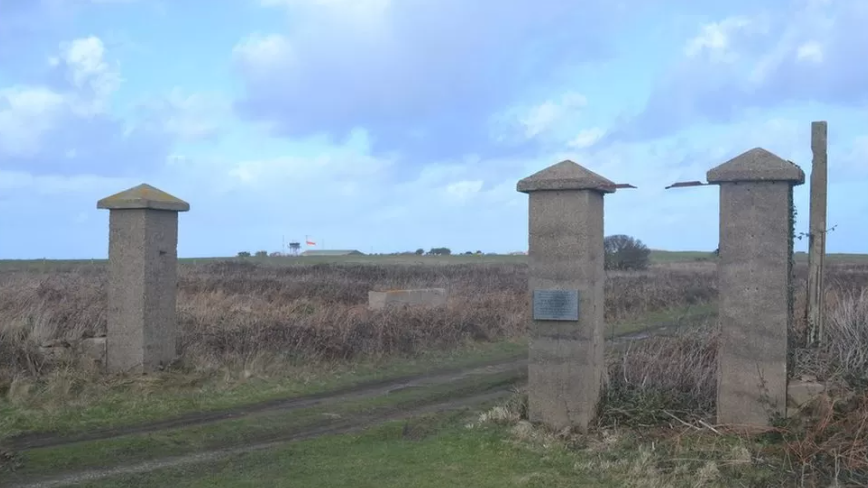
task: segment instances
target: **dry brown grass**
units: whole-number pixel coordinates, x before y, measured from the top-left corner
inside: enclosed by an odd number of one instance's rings
[[[282,268],[226,263],[181,267],[179,293],[181,370],[211,371],[255,357],[288,360],[343,361],[365,356],[409,354],[432,348],[449,348],[466,341],[488,341],[524,335],[528,308],[526,265],[518,264],[423,266],[326,264]],[[714,436],[703,426],[713,422],[716,364],[714,323],[685,333],[643,341],[610,355],[607,393],[599,428],[667,426],[672,435],[683,436],[685,430]],[[47,341],[105,334],[105,274],[99,267],[50,273],[13,272],[0,275],[0,391],[16,377],[46,378],[57,372],[39,361],[38,347]],[[778,438],[752,445],[753,460],[783,459],[785,474],[807,486],[820,486],[833,480],[868,483],[868,402],[863,393],[825,398],[809,414],[782,425],[771,434]],[[868,387],[868,265],[829,265],[827,339],[822,349],[794,349],[793,375],[811,374],[851,392]],[[688,266],[663,265],[641,273],[610,273],[606,288],[606,321],[635,320],[650,312],[715,302],[717,291],[713,263],[693,263]],[[365,306],[368,289],[444,287],[451,291],[447,308],[438,310],[368,311]],[[805,267],[797,266],[796,311],[803,309]],[[797,313],[792,333],[794,347],[804,332],[804,319]]]
[[[296,360],[347,360],[362,356],[409,354],[432,348],[447,348],[466,341],[488,341],[523,335],[528,307],[526,264],[420,266],[349,264],[282,267],[262,267],[246,263],[220,262],[199,266],[181,265],[178,299],[181,356],[178,367],[205,371],[262,354]],[[50,369],[39,353],[39,346],[55,341],[74,341],[84,337],[103,336],[106,328],[106,273],[102,267],[90,267],[50,272],[8,272],[0,276],[0,379],[18,375],[44,376]],[[640,274],[613,274],[607,282],[606,318],[609,322],[634,319],[653,311],[712,301],[717,293],[713,274],[662,269]],[[439,310],[368,311],[366,305],[368,290],[445,286],[451,294],[447,307]]]
[[[765,435],[733,441],[741,449],[751,447],[748,465],[756,472],[772,470],[776,486],[868,486],[868,265],[831,265],[828,272],[825,341],[820,348],[794,347],[795,359],[791,373],[795,377],[810,375],[828,384],[828,391],[798,415],[784,421]],[[703,450],[721,436],[713,427],[716,386],[716,331],[713,323],[668,337],[655,337],[609,355],[608,386],[598,425],[600,430],[643,427],[642,432],[654,432],[661,444],[687,442],[685,435],[693,439],[690,449]],[[804,336],[805,320],[797,313],[804,308],[804,286],[796,286],[797,315],[791,334],[795,347]],[[649,463],[669,473],[686,467],[670,460],[674,448],[670,446]],[[796,269],[797,284],[804,284],[805,268]],[[757,484],[743,486],[771,486],[768,478]],[[721,458],[717,464],[725,467],[731,461]],[[678,447],[683,456],[686,449]]]

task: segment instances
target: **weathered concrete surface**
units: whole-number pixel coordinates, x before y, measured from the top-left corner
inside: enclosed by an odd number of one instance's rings
[[[85,338],[73,341],[59,340],[48,342],[39,346],[39,351],[43,359],[48,362],[87,360],[93,361],[101,370],[105,365],[106,355],[106,337],[93,337],[91,338]]]
[[[790,381],[788,386],[787,407],[787,415],[789,416],[798,411],[826,391],[825,384],[812,380],[807,380],[800,379]]]
[[[785,160],[766,150],[758,147],[750,150],[708,171],[707,176],[708,183],[738,182],[751,181],[791,181],[798,185],[804,183],[805,176],[801,168],[789,161]]]
[[[767,426],[773,414],[785,415],[787,388],[787,340],[788,326],[792,319],[790,249],[790,204],[792,200],[792,185],[804,183],[804,174],[799,167],[757,147],[708,172],[708,183],[720,184],[720,222],[719,301],[720,341],[718,365],[717,422],[723,424]]]
[[[91,360],[101,368],[105,368],[106,364],[107,344],[106,337],[95,337],[82,339],[78,346],[78,350],[83,357]]]
[[[379,310],[405,306],[419,306],[436,307],[445,305],[448,297],[447,290],[443,288],[432,288],[428,289],[416,289],[400,290],[378,291],[369,291],[368,298],[368,308],[374,310]]]
[[[827,122],[812,122],[812,131],[811,144],[813,156],[810,184],[809,248],[808,261],[807,303],[806,316],[808,327],[808,344],[816,344],[822,341],[825,303],[823,271],[825,258],[826,225],[827,211]]]
[[[529,296],[535,290],[552,289],[579,290],[579,321],[534,321],[531,312],[528,378],[528,403],[530,420],[557,429],[569,427],[585,430],[596,416],[604,377],[604,286],[605,282],[603,236],[603,194],[615,191],[612,182],[570,161],[564,161],[520,181],[517,186],[518,191],[529,193]]]
[[[189,209],[189,204],[148,185],[141,185],[99,201],[98,208],[110,209],[109,277],[107,331],[107,367],[110,372],[146,373],[156,371],[175,359],[177,334],[176,313],[178,213]]]

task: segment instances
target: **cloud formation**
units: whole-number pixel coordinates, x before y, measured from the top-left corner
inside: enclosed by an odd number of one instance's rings
[[[492,117],[527,94],[550,85],[558,72],[586,62],[604,59],[614,54],[606,35],[631,15],[622,3],[596,1],[571,3],[558,0],[487,2],[456,0],[423,0],[410,2],[391,0],[264,0],[264,6],[286,8],[289,26],[285,32],[253,34],[236,45],[234,58],[247,90],[237,105],[238,112],[250,120],[268,122],[275,133],[293,138],[326,132],[340,139],[356,127],[363,127],[371,133],[375,153],[394,151],[436,159],[460,156],[469,153],[496,154],[497,146],[491,136]],[[634,7],[644,2],[626,2]]]
[[[122,117],[114,112],[116,94],[123,82],[119,63],[111,59],[102,40],[94,35],[59,43],[55,55],[49,56],[41,83],[14,85],[0,89],[0,164],[3,168],[39,174],[69,175],[94,174],[109,176],[149,175],[161,167],[177,142],[213,139],[220,131],[230,113],[230,105],[226,97],[205,93],[191,93],[177,88],[164,95],[151,96],[136,103],[132,116]]]
[[[38,174],[72,175],[89,173],[110,176],[117,176],[137,174],[162,162],[168,154],[171,141],[161,133],[131,127],[123,120],[113,115],[109,109],[114,94],[122,82],[118,65],[107,58],[105,47],[99,38],[91,36],[61,43],[56,56],[49,58],[44,84],[18,85],[0,90],[0,167]]]
[[[12,0],[0,18],[0,186],[0,230],[25,237],[0,241],[0,257],[85,257],[105,255],[107,214],[94,208],[97,199],[145,181],[191,202],[192,210],[181,217],[179,250],[183,256],[232,255],[241,250],[276,250],[283,236],[299,240],[307,233],[328,246],[383,252],[447,246],[455,250],[514,251],[527,246],[527,196],[515,191],[516,181],[563,159],[571,159],[619,183],[640,187],[606,197],[606,234],[626,233],[658,248],[713,250],[717,239],[717,191],[713,188],[662,190],[675,181],[702,179],[709,168],[757,145],[810,169],[810,120],[830,120],[830,223],[841,223],[829,242],[830,250],[855,251],[866,236],[858,223],[866,204],[848,203],[868,179],[868,113],[857,104],[865,101],[864,8],[857,0],[775,0],[775,11],[737,1],[713,7],[697,2],[610,2],[417,0],[249,0],[212,4],[204,1],[166,2],[156,16],[144,15],[154,1],[134,7],[101,5],[107,0]],[[801,214],[806,215],[807,184],[795,191]],[[187,25],[201,25],[201,34],[190,39]],[[24,37],[8,38],[13,22]],[[658,78],[661,59],[674,60]],[[175,35],[190,41],[178,50]],[[638,114],[614,122],[619,113]]]
[[[755,8],[751,11],[702,25],[695,36],[687,41],[680,57],[650,95],[642,112],[626,119],[609,137],[615,139],[639,140],[667,136],[698,122],[727,123],[745,115],[747,109],[769,109],[800,102],[816,102],[842,106],[868,107],[868,63],[855,61],[864,57],[868,39],[868,3],[861,0],[789,0],[773,9]]]

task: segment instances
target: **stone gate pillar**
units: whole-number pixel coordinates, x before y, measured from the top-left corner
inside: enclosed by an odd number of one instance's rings
[[[176,315],[178,212],[189,211],[189,204],[175,197],[146,184],[138,186],[105,198],[97,202],[97,208],[110,209],[108,314],[107,318],[106,361],[108,372],[145,373],[155,371],[175,359],[177,330]]]
[[[720,186],[719,309],[720,343],[718,356],[717,423],[767,427],[773,414],[786,415],[788,329],[792,320],[792,251],[793,225],[791,213],[793,186],[803,184],[805,175],[799,167],[761,148],[754,148],[707,172],[707,182]]]
[[[529,194],[529,290],[532,301],[528,371],[529,409],[530,420],[543,423],[555,430],[571,426],[585,431],[596,415],[605,371],[604,356],[604,215],[603,194],[615,192],[615,184],[569,160],[561,162],[519,181],[516,190]]]

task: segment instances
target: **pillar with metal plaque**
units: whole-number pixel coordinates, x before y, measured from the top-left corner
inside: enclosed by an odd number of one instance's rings
[[[572,428],[585,431],[596,416],[605,372],[604,351],[604,289],[605,285],[604,254],[604,215],[603,196],[620,188],[636,188],[630,185],[619,185],[569,160],[565,160],[519,181],[516,190],[529,194],[529,288],[531,304],[528,380],[528,405],[530,421],[542,423],[553,429]]]

